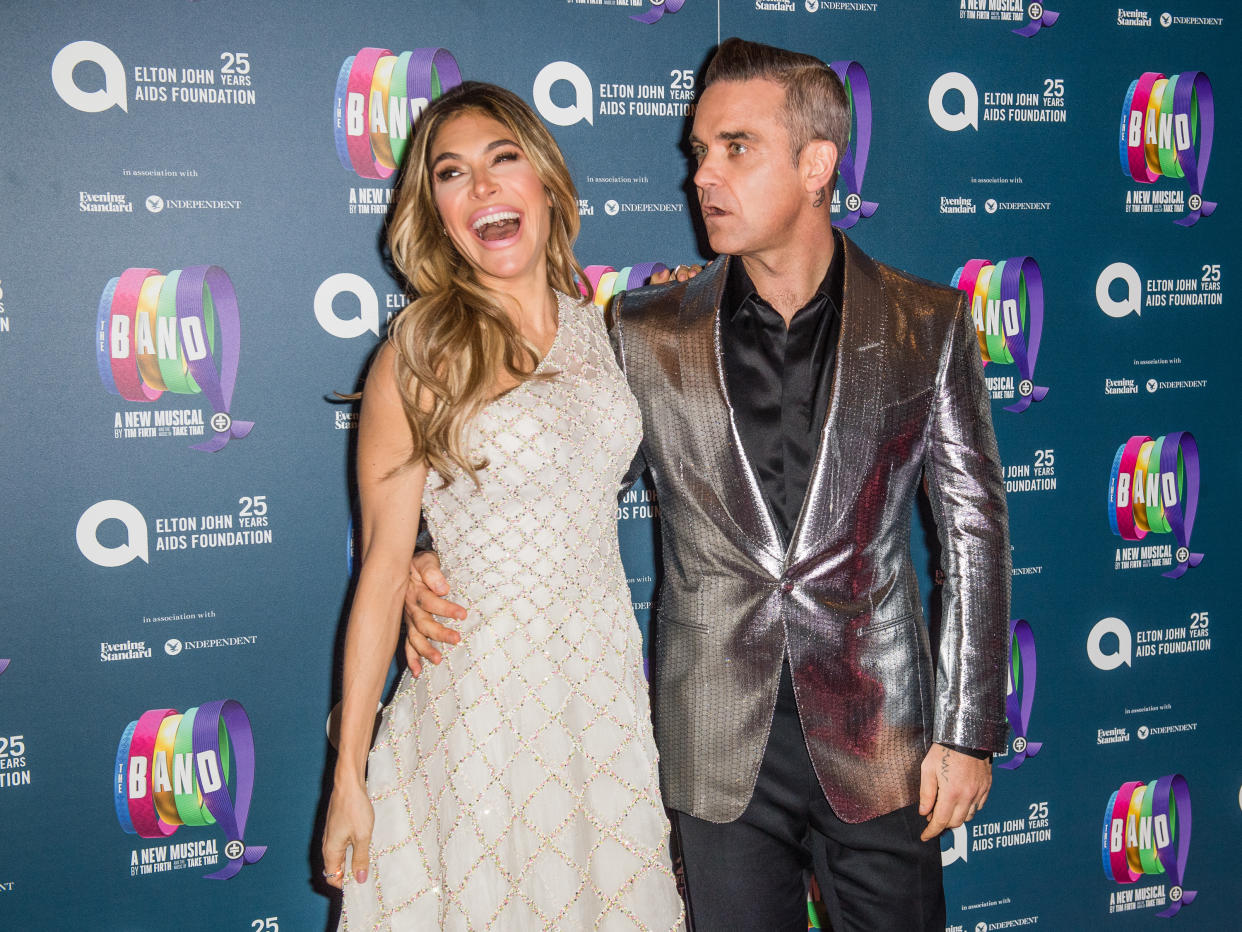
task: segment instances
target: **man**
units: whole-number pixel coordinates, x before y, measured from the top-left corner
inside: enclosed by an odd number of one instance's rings
[[[1010,566],[1003,484],[974,331],[963,295],[876,263],[831,227],[828,204],[851,121],[843,87],[829,68],[810,57],[730,38],[709,65],[693,123],[694,181],[715,261],[696,278],[624,294],[614,306],[616,351],[644,415],[642,453],[660,499],[664,570],[656,627],[653,712],[666,805],[672,810],[685,864],[687,902],[698,930],[805,929],[805,871],[813,866],[834,929],[943,929],[945,917],[938,834],[973,817],[990,789],[990,752],[1004,748],[1005,647]],[[945,580],[938,655],[934,667],[909,548],[910,514],[919,482],[925,482],[942,543]],[[452,641],[454,636],[419,609],[410,644],[427,658],[437,656],[425,636]],[[423,589],[414,593],[426,609],[454,616],[457,608]],[[426,573],[441,596],[448,592],[440,576]]]

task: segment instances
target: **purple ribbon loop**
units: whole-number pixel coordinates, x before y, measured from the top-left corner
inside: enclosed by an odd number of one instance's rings
[[[407,66],[406,81],[406,95],[408,99],[423,98],[430,102],[433,98],[433,72],[439,83],[440,96],[448,90],[461,84],[460,68],[453,55],[447,49],[436,47],[426,47],[412,50]]]
[[[1041,272],[1035,260],[1027,255],[1006,259],[1002,272],[1001,290],[1002,316],[1004,303],[1010,299],[1020,304],[1021,290],[1024,283],[1027,296],[1027,320],[1025,336],[1020,325],[1013,333],[1005,333],[1006,346],[1012,356],[1020,377],[1019,388],[1026,382],[1031,390],[1012,405],[1005,406],[1004,410],[1015,413],[1022,413],[1034,402],[1042,401],[1048,393],[1048,387],[1034,384],[1034,373],[1041,340],[1044,315],[1044,292]]]
[[[653,0],[652,8],[641,14],[630,15],[630,19],[645,24],[653,24],[662,18],[665,13],[674,14],[678,12],[684,4],[685,0],[666,0],[658,4]]]
[[[1027,738],[1034,699],[1037,669],[1036,649],[1032,629],[1025,619],[1010,619],[1010,683],[1011,689],[1006,698],[1006,715],[1015,735],[1015,746],[1021,738],[1022,750],[1016,750],[1012,759],[1000,764],[1000,769],[1016,770],[1028,758],[1036,756],[1042,747],[1042,742],[1032,742]]]
[[[1202,561],[1204,554],[1190,552],[1189,546],[1197,511],[1201,475],[1199,454],[1196,440],[1190,432],[1174,432],[1165,436],[1161,451],[1159,467],[1163,486],[1163,475],[1171,473],[1176,477],[1180,460],[1184,468],[1185,478],[1184,489],[1175,502],[1164,502],[1164,512],[1178,547],[1177,565],[1171,570],[1162,574],[1165,578],[1180,579],[1190,568],[1197,567]]]
[[[0,659],[0,675],[6,670],[9,665],[11,661],[8,659]]]
[[[1206,74],[1197,71],[1180,73],[1174,92],[1174,119],[1185,118],[1188,127],[1194,125],[1194,110],[1198,110],[1199,138],[1199,152],[1195,152],[1194,139],[1190,140],[1185,149],[1176,148],[1178,162],[1188,182],[1191,197],[1199,200],[1199,206],[1193,207],[1187,215],[1173,222],[1184,227],[1193,226],[1202,217],[1210,216],[1216,208],[1217,203],[1204,200],[1202,194],[1214,139],[1214,96],[1211,82]]]
[[[1033,19],[1024,26],[1011,30],[1012,33],[1028,38],[1033,36],[1044,28],[1050,27],[1056,23],[1061,14],[1044,9],[1040,17]]]
[[[252,730],[248,716],[241,704],[235,700],[218,700],[201,705],[195,718],[192,739],[196,769],[203,754],[213,755],[217,766],[217,786],[208,790],[199,770],[199,786],[208,809],[225,834],[226,843],[224,851],[228,861],[222,869],[207,875],[205,879],[228,879],[236,875],[245,864],[254,864],[262,858],[267,846],[253,846],[244,844],[244,835],[254,788],[255,756]],[[219,733],[222,719],[232,748],[235,771],[235,796],[231,795],[218,763],[222,760]]]
[[[1157,856],[1174,888],[1181,891],[1180,896],[1165,910],[1156,915],[1162,918],[1168,918],[1177,914],[1183,905],[1188,905],[1196,899],[1197,892],[1182,889],[1192,832],[1192,809],[1188,783],[1181,774],[1173,774],[1157,779],[1152,809],[1153,819],[1164,818],[1168,827],[1167,846],[1157,846]],[[1176,848],[1173,840],[1176,834]]]
[[[192,318],[198,321],[202,333],[207,334],[208,330],[204,316],[204,290],[208,292],[213,303],[220,340],[218,361],[209,345],[204,344],[205,353],[198,359],[187,359],[190,373],[213,408],[213,423],[220,414],[227,423],[219,429],[212,423],[214,436],[209,440],[193,445],[192,449],[207,452],[215,452],[221,449],[233,438],[239,439],[248,435],[254,426],[253,422],[233,419],[230,410],[237,374],[240,352],[240,320],[235,289],[227,273],[219,266],[193,266],[183,270],[178,281],[176,297],[177,318],[179,322]]]
[[[879,206],[877,202],[863,200],[861,194],[869,153],[873,119],[871,94],[867,75],[862,65],[855,61],[844,60],[831,63],[830,67],[841,80],[846,89],[851,108],[852,124],[856,123],[845,152],[839,159],[839,173],[846,192],[845,214],[834,224],[840,229],[849,229],[858,223],[859,217],[870,218]],[[852,196],[858,203],[851,209],[848,203]]]

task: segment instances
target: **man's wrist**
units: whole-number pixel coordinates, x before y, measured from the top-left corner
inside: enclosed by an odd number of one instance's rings
[[[943,746],[949,749],[963,754],[979,760],[990,760],[992,756],[991,751],[960,746],[952,744],[942,743]]]

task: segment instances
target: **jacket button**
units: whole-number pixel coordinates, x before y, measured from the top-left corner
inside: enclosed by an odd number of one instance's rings
[[[793,591],[794,587],[793,581],[785,580],[781,584],[781,588],[784,592],[788,593]]]

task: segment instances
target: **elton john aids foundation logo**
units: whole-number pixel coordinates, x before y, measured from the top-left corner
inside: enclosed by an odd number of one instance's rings
[[[1191,552],[1189,546],[1197,511],[1200,485],[1200,458],[1195,438],[1188,432],[1175,432],[1156,438],[1143,435],[1133,436],[1118,448],[1112,466],[1109,482],[1108,516],[1112,532],[1126,541],[1141,541],[1150,534],[1172,534],[1176,543],[1173,569],[1161,574],[1168,578],[1179,578],[1202,561],[1204,554]]]
[[[935,123],[943,129],[950,132],[959,132],[968,127],[979,128],[979,102],[977,88],[968,76],[958,72],[950,72],[942,75],[935,81],[929,91],[928,101],[929,111]],[[961,109],[950,113],[945,103],[947,95],[954,90],[962,96]]]
[[[259,862],[267,847],[247,845],[244,836],[254,789],[255,751],[250,721],[244,707],[234,699],[209,702],[179,714],[173,709],[150,709],[125,728],[117,749],[114,774],[114,801],[117,820],[124,831],[148,840],[172,837],[179,828],[218,825],[225,838],[223,852],[227,863],[205,879],[227,879],[236,875],[244,865]],[[205,863],[212,863],[213,846],[193,846]]]
[[[1120,157],[1123,173],[1141,184],[1152,184],[1162,177],[1185,180],[1190,192],[1187,203],[1190,213],[1174,222],[1185,227],[1193,226],[1202,217],[1211,216],[1217,204],[1203,199],[1203,190],[1214,140],[1214,95],[1209,77],[1202,72],[1188,71],[1168,77],[1158,72],[1147,72],[1131,83],[1122,108],[1120,132]]]
[[[1036,648],[1031,625],[1024,619],[1010,619],[1010,656],[1006,703],[1006,715],[1014,736],[1012,742],[1014,757],[998,765],[1002,769],[1016,770],[1029,758],[1036,756],[1042,748],[1042,742],[1031,741],[1028,736],[1030,720],[1034,702],[1037,667]]]
[[[227,273],[219,266],[195,266],[162,274],[151,268],[130,268],[108,282],[100,296],[96,324],[96,356],[99,377],[105,389],[133,403],[155,402],[166,392],[178,395],[204,395],[211,407],[211,438],[191,446],[195,451],[216,452],[233,439],[248,436],[254,422],[233,419],[230,410],[237,376],[241,342],[239,313],[235,289]],[[149,429],[156,430],[164,419],[174,426],[172,417],[161,418],[158,410]]]
[[[51,74],[54,88],[64,102],[75,109],[88,113],[99,113],[114,107],[127,111],[127,86],[124,66],[118,56],[107,47],[97,42],[83,40],[68,44],[58,52],[51,65]],[[75,70],[78,65],[89,62],[96,65],[103,71],[103,87],[88,91],[84,90],[75,79]]]
[[[584,120],[593,126],[594,105],[591,81],[585,72],[576,64],[566,61],[556,61],[544,66],[536,76],[532,90],[532,99],[541,116],[553,125],[567,127]],[[552,98],[552,88],[562,82],[569,84],[573,93],[573,102],[567,105],[557,104]]]
[[[954,273],[951,284],[969,295],[970,307],[984,366],[990,363],[1016,365],[1018,372],[1017,401],[1003,410],[1020,413],[1047,396],[1048,388],[1034,384],[1034,371],[1040,346],[1044,316],[1044,292],[1041,272],[1035,260],[1027,256],[1018,256],[993,263],[985,259],[972,259]]]
[[[366,47],[345,59],[338,74],[334,102],[334,139],[339,161],[344,168],[363,178],[384,179],[390,178],[403,161],[413,123],[430,102],[461,82],[460,69],[452,53],[440,47],[420,48],[396,54],[385,48]]]
[[[1102,838],[1102,856],[1104,871],[1108,878],[1121,885],[1133,884],[1145,877],[1158,878],[1169,884],[1167,895],[1168,907],[1156,915],[1166,918],[1176,915],[1183,905],[1191,905],[1198,893],[1183,887],[1192,833],[1192,811],[1190,793],[1186,779],[1181,774],[1171,774],[1146,783],[1138,781],[1127,782],[1111,795],[1104,815]]]
[[[862,200],[861,192],[868,160],[872,129],[872,101],[868,77],[862,65],[855,61],[834,61],[830,67],[843,83],[850,104],[851,122],[850,138],[845,151],[839,158],[839,181],[844,193],[844,212],[838,218],[834,225],[841,229],[849,229],[856,225],[860,218],[870,218],[879,206],[876,202]]]

